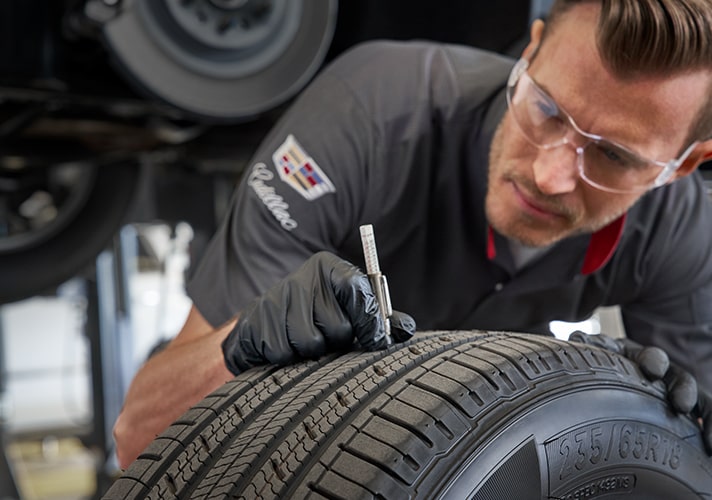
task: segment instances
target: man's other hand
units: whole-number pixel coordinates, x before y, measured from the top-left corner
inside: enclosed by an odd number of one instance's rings
[[[221,345],[227,367],[234,375],[257,365],[270,364],[283,365],[306,359],[314,359],[331,352],[345,352],[359,347],[366,350],[377,350],[387,347],[384,323],[379,313],[379,307],[367,276],[352,264],[328,252],[320,252],[308,259],[302,266],[264,294],[256,299],[241,313],[237,324]],[[415,321],[407,314],[395,312],[391,318],[391,331],[393,339],[398,342],[408,340],[415,332]]]
[[[706,391],[699,387],[695,379],[690,373],[671,363],[667,354],[659,347],[643,346],[627,338],[615,339],[604,334],[592,335],[577,331],[569,335],[569,340],[599,347],[624,356],[637,364],[648,379],[652,381],[663,380],[667,389],[667,398],[673,409],[678,413],[689,414],[697,418],[701,426],[703,440],[708,454],[712,456],[712,396]]]

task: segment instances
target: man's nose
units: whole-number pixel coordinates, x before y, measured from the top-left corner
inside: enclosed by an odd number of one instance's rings
[[[534,181],[541,192],[550,195],[564,194],[574,191],[578,182],[579,177],[578,162],[578,154],[575,146],[568,144],[564,144],[551,149],[539,149],[536,157],[532,166]]]

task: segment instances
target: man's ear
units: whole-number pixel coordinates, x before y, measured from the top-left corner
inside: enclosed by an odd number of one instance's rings
[[[675,173],[671,181],[688,175],[695,171],[702,163],[712,160],[712,139],[698,143],[693,150],[682,163]]]
[[[540,44],[543,35],[545,24],[541,19],[536,19],[532,24],[530,30],[530,40],[528,44],[523,51],[522,57],[530,61],[537,50]]]

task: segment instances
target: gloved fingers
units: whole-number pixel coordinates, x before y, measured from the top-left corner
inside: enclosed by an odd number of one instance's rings
[[[221,345],[224,359],[226,366],[231,373],[236,375],[250,368],[265,362],[260,359],[261,357],[249,342],[244,344],[241,342],[236,326],[224,340]]]
[[[351,327],[336,299],[335,292],[331,285],[330,274],[336,267],[342,273],[350,272],[349,264],[336,256],[327,252],[320,252],[309,259],[295,272],[265,294],[258,309],[260,313],[259,320],[250,322],[259,325],[269,325],[270,330],[263,330],[253,337],[261,339],[261,352],[267,362],[282,365],[305,359],[315,359],[331,351],[344,349],[352,346],[352,336]]]
[[[589,335],[579,330],[576,330],[569,335],[568,340],[571,341],[584,344],[588,344],[589,340],[588,339]]]
[[[707,391],[701,388],[699,389],[698,396],[698,401],[693,411],[693,415],[697,417],[701,420],[703,441],[708,455],[712,456],[712,395]]]
[[[578,330],[570,334],[568,340],[589,345],[592,345],[619,354],[623,354],[621,346],[617,340],[604,334],[587,334]]]
[[[414,319],[408,314],[398,311],[394,311],[390,318],[391,328],[391,335],[394,341],[399,343],[410,340],[416,331],[416,324]]]
[[[321,348],[323,353],[301,348],[297,350],[304,356],[309,357],[335,351],[345,351],[353,348],[354,329],[338,301],[333,290],[325,289],[314,294],[312,307],[310,311],[305,310],[302,318],[303,328],[308,329],[311,323],[321,337],[321,347],[314,341],[313,346]],[[293,327],[290,321],[290,335],[294,342]],[[317,283],[316,286],[324,287],[324,283]],[[307,312],[311,313],[311,317],[307,317]]]
[[[304,288],[299,284],[288,283],[282,292],[283,296],[279,303],[285,305],[283,322],[285,334],[277,336],[279,341],[275,346],[282,359],[281,362],[271,361],[280,364],[288,363],[302,359],[316,359],[326,353],[326,343],[324,333],[318,327],[314,314],[320,308],[314,303],[321,303],[318,291],[313,297],[314,291]],[[321,305],[322,314],[329,314],[333,312]]]
[[[644,374],[651,380],[658,380],[663,378],[670,368],[670,361],[668,356],[665,351],[657,347],[644,347],[634,355],[635,362],[636,361]]]
[[[326,254],[321,261],[323,268],[323,272],[327,277],[337,302],[351,325],[353,335],[363,349],[368,350],[375,350],[387,347],[387,342],[383,320],[380,315],[377,301],[367,276],[354,265],[331,254]]]
[[[255,308],[250,308],[250,313],[243,318],[242,314],[238,322],[238,326],[243,325],[239,332],[243,348],[256,351],[262,358],[261,364],[266,363],[280,365],[288,364],[300,360],[298,354],[292,347],[288,333],[288,315],[293,308],[283,306],[292,300],[292,288],[287,281],[285,286],[274,287],[255,301]]]
[[[227,368],[235,375],[253,367],[276,361],[285,362],[284,356],[277,353],[285,347],[280,344],[282,339],[287,337],[283,334],[263,336],[266,331],[274,332],[283,331],[283,323],[272,316],[273,312],[268,301],[261,298],[255,301],[242,312],[235,326],[222,343],[221,347]],[[290,348],[286,352],[291,352]]]
[[[667,388],[668,399],[673,408],[680,413],[690,413],[699,402],[699,392],[696,380],[690,373],[672,364],[663,378]]]
[[[618,341],[622,347],[622,354],[637,363],[645,375],[651,380],[657,380],[662,379],[667,372],[670,366],[670,361],[668,355],[663,349],[652,346],[644,346],[628,338],[618,339]]]

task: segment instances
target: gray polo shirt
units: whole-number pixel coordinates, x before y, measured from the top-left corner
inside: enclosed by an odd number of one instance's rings
[[[187,287],[189,294],[204,317],[215,327],[231,318],[256,296],[268,289],[317,251],[329,250],[364,268],[358,226],[366,223],[374,226],[381,267],[388,278],[394,308],[412,314],[421,329],[491,329],[546,333],[551,320],[577,321],[587,318],[599,305],[620,305],[628,335],[642,343],[659,345],[712,389],[712,263],[710,259],[712,215],[701,181],[696,175],[646,194],[622,220],[596,235],[582,235],[564,240],[522,268],[515,266],[507,242],[489,228],[484,214],[489,144],[506,107],[504,91],[513,60],[472,48],[425,42],[369,42],[349,51],[326,68],[293,105],[259,147],[236,192],[231,208]]]

